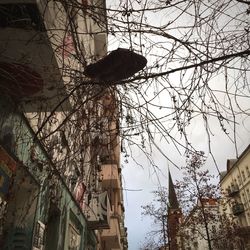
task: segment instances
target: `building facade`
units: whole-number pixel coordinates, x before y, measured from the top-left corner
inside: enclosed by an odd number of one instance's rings
[[[105,1],[70,1],[0,0],[0,7],[0,174],[0,249],[80,249],[98,249],[102,250],[127,249],[127,233],[124,224],[124,211],[120,162],[119,117],[114,88],[91,84],[91,79],[87,79],[81,74],[87,64],[107,55],[107,43]]]
[[[248,146],[237,159],[231,159],[227,160],[227,170],[221,174],[220,186],[224,195],[224,199],[225,201],[221,207],[227,215],[227,216],[231,218],[237,227],[237,235],[240,240],[241,244],[241,249],[250,249],[250,243],[249,239],[250,233],[250,146]]]
[[[220,214],[219,203],[217,199],[211,198],[203,198],[201,202],[198,203],[189,213],[185,218],[181,226],[181,230],[178,232],[181,240],[181,249],[194,250],[217,249],[217,250],[222,248],[219,248],[220,242],[225,239],[220,231],[221,227],[221,218]]]

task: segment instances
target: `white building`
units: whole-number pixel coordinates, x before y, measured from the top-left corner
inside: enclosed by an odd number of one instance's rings
[[[214,242],[218,240],[216,235],[216,231],[218,230],[220,224],[220,220],[219,205],[217,199],[206,199],[202,199],[203,207],[200,202],[195,206],[184,220],[180,228],[179,235],[180,242],[181,248],[179,249],[192,250],[205,250],[209,249],[209,241],[211,245],[211,249],[217,249]],[[206,219],[203,218],[205,213]],[[202,209],[205,209],[203,214]]]
[[[235,224],[239,227],[238,231],[238,235],[242,241],[243,249],[250,249],[250,144],[242,153],[237,159],[227,160],[227,170],[221,174],[221,178],[220,185],[226,201],[223,207],[225,212],[229,218],[231,216]]]

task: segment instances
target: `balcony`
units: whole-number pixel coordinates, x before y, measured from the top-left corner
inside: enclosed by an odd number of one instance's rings
[[[110,229],[106,229],[102,231],[101,236],[101,241],[104,242],[105,242],[105,249],[121,249],[121,245],[120,241],[121,241],[119,222],[117,218],[115,217],[111,217],[110,220]]]
[[[113,217],[117,217],[120,221],[121,215],[122,217],[122,212],[121,205],[117,204],[115,205],[110,206],[112,207],[112,213],[113,211],[112,215]]]
[[[35,0],[23,0],[18,1],[12,0],[1,1],[0,6],[0,70],[1,74],[0,79],[0,91],[10,96],[17,101],[21,102],[26,112],[49,111],[57,106],[67,94],[66,88],[62,79],[62,74],[58,62],[58,58],[55,54],[55,48],[53,48],[51,40],[53,36],[46,31],[47,22],[49,18],[49,11],[41,15],[43,7],[39,6]],[[56,110],[66,109],[67,111],[70,107],[69,101],[64,101]],[[59,38],[58,43],[61,43]]]
[[[232,185],[234,186],[230,186],[232,187],[228,189],[228,196],[231,197],[232,197],[238,194],[239,193],[239,189],[238,185]]]
[[[127,229],[128,228],[124,227],[124,225],[121,225],[121,242],[123,246],[123,249],[128,249],[128,246],[127,235],[128,237],[127,233]]]
[[[118,166],[115,164],[104,164],[106,165],[102,165],[102,186],[104,190],[106,190],[112,188],[120,188],[120,179],[118,171]]]
[[[235,216],[237,216],[243,213],[244,211],[244,205],[241,203],[237,203],[233,205],[232,210],[232,211]]]
[[[110,226],[110,212],[111,214],[110,208],[110,204],[107,192],[103,192],[102,194],[96,195],[92,198],[90,203],[88,207],[86,204],[83,208],[83,211],[87,219],[87,221],[88,227],[94,230],[97,229],[108,229]]]

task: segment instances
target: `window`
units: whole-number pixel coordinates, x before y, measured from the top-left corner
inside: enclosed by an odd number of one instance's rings
[[[7,202],[5,201],[0,197],[0,221],[3,221],[7,210]],[[4,234],[4,228],[2,222],[0,225],[0,238],[1,240]]]
[[[250,190],[249,189],[245,190],[247,191],[247,197],[250,202]]]
[[[242,183],[241,182],[240,175],[237,176],[239,187]]]
[[[13,4],[1,4],[0,11],[0,27],[2,28],[9,27],[34,29],[40,31],[45,31],[45,27],[43,21],[43,20],[37,7],[36,4],[21,3],[19,4],[11,3]]]
[[[198,249],[198,242],[196,241],[193,242],[194,249]]]
[[[34,236],[34,240],[33,243],[34,249],[42,249],[44,246],[44,240],[45,230],[45,226],[42,222],[38,221],[37,220],[36,227]]]
[[[242,203],[245,205],[247,202],[246,198],[244,193],[242,193]]]
[[[78,250],[80,249],[81,237],[80,232],[73,226],[74,225],[70,223],[69,225],[68,232],[69,241],[68,242],[68,250]]]
[[[246,179],[245,173],[243,169],[241,172],[242,174],[242,178],[244,182]]]
[[[236,179],[234,177],[233,182],[233,184],[237,186],[238,184]]]
[[[246,166],[246,172],[248,177],[250,177],[250,171],[248,166]]]
[[[216,226],[214,225],[212,225],[212,231],[215,232],[216,232]]]

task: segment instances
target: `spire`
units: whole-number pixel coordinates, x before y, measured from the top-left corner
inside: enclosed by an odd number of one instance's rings
[[[171,175],[170,170],[169,172],[169,191],[168,189],[169,195],[168,193],[169,207],[171,209],[178,209],[179,207],[179,205],[175,191],[174,186]]]

